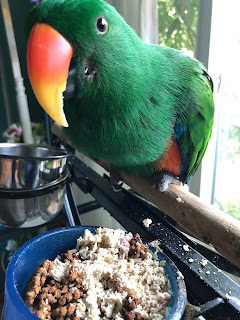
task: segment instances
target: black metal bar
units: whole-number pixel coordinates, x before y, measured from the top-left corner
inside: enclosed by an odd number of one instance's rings
[[[50,123],[51,121],[49,116],[45,111],[45,121],[46,127],[47,139],[48,145],[52,146],[53,144],[53,138],[51,130],[51,123]]]
[[[219,297],[225,301],[224,308],[219,306],[210,311],[205,314],[205,319],[240,319],[240,287],[213,264],[207,260],[192,247],[183,235],[152,210],[147,209],[136,201],[122,192],[115,193],[110,187],[109,183],[75,156],[70,156],[69,159],[75,171],[76,176],[84,177],[88,177],[92,184],[91,195],[108,210],[110,214],[128,230],[134,233],[139,232],[145,241],[156,239],[160,241],[163,250],[175,263],[184,275],[185,280],[188,291],[188,298],[190,302],[194,304],[198,303],[203,304]],[[151,218],[152,222],[149,228],[144,228],[142,221],[147,218]]]
[[[199,316],[203,315],[206,312],[211,310],[215,308],[221,304],[224,304],[224,300],[220,298],[216,298],[216,299],[209,301],[204,304],[199,306],[195,306],[188,303],[185,309],[184,313],[183,320],[192,320]]]
[[[82,204],[77,206],[79,215],[81,215],[88,212],[101,208],[102,208],[102,206],[98,201],[94,200],[92,201],[91,201],[87,203]]]
[[[74,198],[71,184],[68,184],[66,187],[65,203],[64,204],[65,209],[68,221],[70,226],[74,226],[76,225],[80,226],[82,225],[80,217],[77,206],[75,202],[75,198]]]

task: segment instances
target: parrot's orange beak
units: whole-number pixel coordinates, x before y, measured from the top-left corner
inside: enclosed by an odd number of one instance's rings
[[[57,31],[50,26],[44,23],[39,23],[34,25],[29,38],[27,50],[27,59],[28,73],[33,90],[38,101],[51,118],[64,127],[69,127],[63,110],[63,92],[65,91],[67,82],[69,67],[73,53],[73,49],[67,40]]]

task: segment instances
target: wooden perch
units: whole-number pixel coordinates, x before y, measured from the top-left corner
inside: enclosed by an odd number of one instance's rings
[[[122,172],[121,173],[122,180],[134,190],[156,206],[165,213],[174,219],[179,225],[183,226],[185,232],[186,232],[207,244],[211,245],[221,254],[238,267],[240,267],[240,221],[234,218],[213,206],[202,202],[200,198],[184,190],[180,187],[175,185],[170,185],[166,191],[162,193],[152,187],[152,182],[151,178],[147,177],[126,174]],[[55,125],[52,129],[54,133],[62,139],[65,139],[60,129]],[[97,161],[101,166],[108,171],[110,170],[110,164],[103,161]]]

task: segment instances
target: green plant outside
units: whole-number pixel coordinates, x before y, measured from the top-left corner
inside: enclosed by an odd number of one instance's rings
[[[169,47],[194,53],[196,45],[197,31],[198,9],[198,0],[158,0],[158,9],[159,31],[159,44]]]

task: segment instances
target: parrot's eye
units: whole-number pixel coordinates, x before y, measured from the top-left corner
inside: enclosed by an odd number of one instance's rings
[[[108,30],[108,24],[105,18],[103,17],[99,17],[97,20],[96,25],[97,31],[101,34],[106,34]]]

